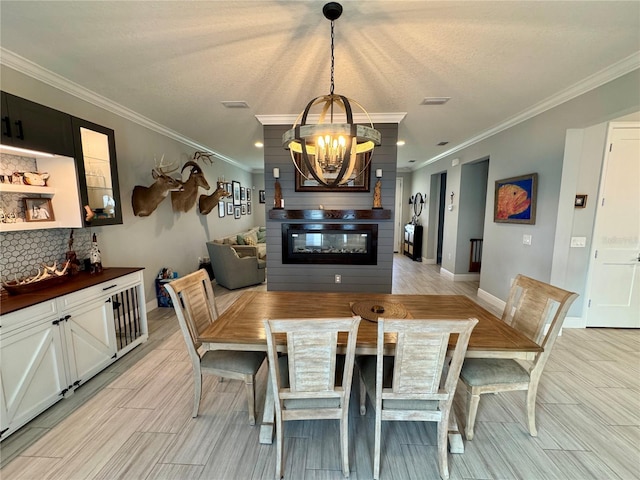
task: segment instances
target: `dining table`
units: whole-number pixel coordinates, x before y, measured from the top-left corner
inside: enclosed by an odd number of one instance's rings
[[[376,355],[377,318],[431,319],[458,319],[477,318],[478,322],[471,335],[465,358],[501,358],[525,360],[533,360],[536,354],[542,351],[542,347],[517,330],[508,325],[467,296],[461,295],[416,295],[400,294],[272,291],[246,291],[197,337],[206,350],[267,351],[267,346],[263,320],[268,319],[338,318],[360,315],[362,319],[359,326],[356,348],[356,355]],[[274,424],[274,399],[272,389],[268,380],[260,434],[260,443],[267,444],[272,443]],[[451,414],[449,429],[450,453],[463,453],[464,447],[456,416]],[[385,354],[394,355],[395,336],[388,333],[385,337]],[[286,352],[286,337],[276,338],[279,351]],[[338,349],[346,345],[346,334],[338,336]]]

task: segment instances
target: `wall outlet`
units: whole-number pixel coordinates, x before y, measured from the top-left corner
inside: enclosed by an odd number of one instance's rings
[[[337,274],[335,276],[335,282],[336,284],[340,284],[341,282],[341,275]]]
[[[523,242],[522,240],[523,245],[531,245],[532,243],[532,236],[530,235],[525,234],[524,236],[523,234]]]

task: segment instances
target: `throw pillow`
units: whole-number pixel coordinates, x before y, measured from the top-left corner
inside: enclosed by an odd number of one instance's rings
[[[244,243],[247,245],[257,245],[258,241],[257,234],[255,231],[247,234],[243,237]]]
[[[237,237],[237,244],[240,245],[245,245],[245,238],[242,234],[238,234]]]
[[[257,234],[257,239],[258,243],[266,243],[266,231],[259,230]]]

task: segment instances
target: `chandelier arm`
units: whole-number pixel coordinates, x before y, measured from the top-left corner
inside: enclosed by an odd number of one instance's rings
[[[303,162],[315,180],[319,182],[322,185],[326,186],[330,186],[317,174],[315,169],[313,165],[312,165],[310,161],[307,152],[306,141],[303,137],[301,140],[302,150],[301,154]],[[301,172],[303,176],[305,175]]]
[[[338,95],[340,98],[344,107],[347,120],[347,123],[353,125],[353,115],[351,106],[348,98],[342,95]]]

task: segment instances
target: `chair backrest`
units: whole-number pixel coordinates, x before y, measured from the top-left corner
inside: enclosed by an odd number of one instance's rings
[[[289,319],[280,320],[274,319],[264,320],[268,350],[268,355],[274,389],[274,395],[281,400],[289,399],[322,398],[343,398],[343,404],[348,404],[355,354],[356,340],[360,317],[343,318]],[[286,334],[287,357],[289,374],[289,388],[281,388],[281,373],[278,360],[276,334]],[[342,386],[336,386],[336,360],[339,332],[345,332],[347,336],[345,359],[342,375]]]
[[[201,345],[197,339],[202,331],[217,319],[218,314],[212,287],[206,270],[202,269],[172,281],[164,286],[171,298],[182,331],[191,354],[191,347],[197,354],[197,350]]]
[[[447,403],[452,402],[463,361],[471,333],[478,321],[474,318],[460,320],[390,319],[379,318],[378,323],[376,384],[378,391],[377,397],[386,400],[435,400]],[[396,333],[396,344],[392,384],[391,388],[383,388],[383,377],[384,339],[385,333]],[[449,363],[447,354],[451,334],[458,334]]]
[[[516,329],[543,347],[544,351],[536,357],[535,363],[543,366],[550,353],[561,328],[567,313],[571,305],[579,295],[520,274],[515,277],[501,320]],[[547,324],[549,325],[546,336],[544,330]]]

